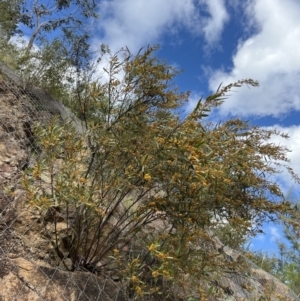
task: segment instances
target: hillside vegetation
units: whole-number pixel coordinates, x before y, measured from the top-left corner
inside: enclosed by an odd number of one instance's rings
[[[34,20],[25,20],[21,9],[22,1],[0,2],[15,18],[9,19],[5,13],[0,19],[2,36],[0,58],[23,76],[24,87],[40,86],[71,109],[84,125],[85,132],[78,134],[71,122],[60,123],[57,117],[46,125],[41,122],[33,122],[30,129],[34,138],[33,159],[23,173],[22,185],[27,194],[27,202],[39,215],[43,224],[51,220],[53,227],[45,234],[51,242],[56,258],[56,264],[69,272],[82,271],[95,274],[113,269],[116,277],[127,284],[128,298],[134,300],[203,300],[220,296],[215,288],[217,279],[225,274],[246,273],[248,265],[226,257],[215,235],[231,247],[242,247],[244,239],[260,233],[264,222],[280,220],[296,232],[300,227],[299,211],[285,198],[274,176],[285,168],[299,185],[299,178],[288,165],[287,148],[269,142],[273,135],[288,137],[275,130],[267,130],[254,126],[240,119],[231,119],[220,123],[209,122],[211,113],[222,105],[231,89],[243,86],[257,87],[259,83],[252,79],[244,79],[226,86],[221,85],[215,93],[198,101],[191,112],[183,111],[190,99],[189,92],[181,92],[174,82],[177,70],[156,56],[157,47],[148,47],[133,55],[127,47],[114,54],[103,44],[98,53],[92,53],[87,33],[82,26],[82,18],[91,18],[92,1],[80,2],[87,5],[81,7],[85,12],[74,24],[76,31],[68,31],[64,27],[68,22],[53,23],[43,28],[24,45],[15,46],[9,39],[15,36],[18,22],[35,25]],[[55,1],[59,12],[68,7],[69,1]],[[52,30],[61,35],[51,41],[46,33]],[[62,218],[65,222],[64,236],[59,227]],[[35,10],[37,20],[43,17],[42,10]],[[290,265],[287,273],[292,273],[298,266]]]

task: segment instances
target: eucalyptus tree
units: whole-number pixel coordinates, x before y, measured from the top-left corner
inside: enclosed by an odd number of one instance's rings
[[[1,13],[0,18],[0,38],[6,40],[4,41],[8,41],[13,35],[17,33],[17,26],[21,16],[21,6],[22,0],[1,0],[0,3],[0,9]]]
[[[18,19],[23,34],[28,32],[29,39],[27,47],[27,51],[30,51],[37,39],[44,34],[52,34],[57,31],[83,31],[85,25],[88,20],[97,17],[96,10],[96,0],[53,0],[49,1],[37,0],[22,0],[19,6],[20,9]]]
[[[34,85],[46,89],[49,93],[67,103],[66,96],[71,96],[72,90],[77,89],[82,72],[89,68],[91,60],[91,45],[90,41],[92,30],[92,22],[97,16],[97,5],[96,0],[16,0],[8,1],[2,0],[0,3],[1,14],[0,19],[0,27],[2,39],[0,52],[1,60],[6,62],[20,73],[26,85]],[[7,53],[12,54],[13,60],[7,57]]]

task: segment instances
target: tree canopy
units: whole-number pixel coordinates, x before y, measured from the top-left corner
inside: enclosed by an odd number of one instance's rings
[[[83,70],[88,67],[89,63],[92,58],[91,54],[90,36],[92,32],[92,22],[97,16],[97,4],[95,0],[70,0],[65,1],[55,0],[51,1],[35,0],[15,0],[11,1],[1,0],[0,7],[3,12],[0,17],[0,27],[1,33],[0,38],[1,48],[0,53],[1,59],[17,70],[21,75],[25,84],[29,86],[34,85],[39,86],[45,89],[54,96],[63,100],[67,93],[70,92],[70,86],[76,85],[76,76],[73,74],[78,74],[78,70]]]
[[[12,0],[8,1],[4,0],[0,0],[0,9],[1,13],[0,22],[0,30],[1,38],[4,38],[7,42],[17,31],[18,22],[20,18],[20,13],[22,0]]]
[[[29,41],[27,45],[27,51],[31,50],[36,39],[44,33],[54,32],[57,29],[69,32],[74,30],[78,31],[83,29],[83,24],[86,19],[97,16],[95,11],[96,7],[96,0],[54,0],[50,1],[34,0],[15,0],[11,1],[1,0],[0,4],[1,10],[5,14],[1,14],[0,21],[1,26],[8,39],[15,33],[15,29],[19,26],[18,33],[24,34],[24,30],[28,36],[29,32]]]

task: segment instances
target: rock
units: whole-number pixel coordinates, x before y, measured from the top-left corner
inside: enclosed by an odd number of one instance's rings
[[[122,287],[118,286],[114,281],[108,278],[105,279],[94,275],[90,273],[78,272],[69,273],[50,267],[35,264],[23,258],[10,259],[6,261],[6,268],[0,270],[0,285],[1,289],[0,296],[0,301],[13,301],[11,300],[25,301],[29,300],[34,301],[39,301],[43,300],[52,301],[94,301],[98,300],[105,301],[123,301],[127,299],[122,291]],[[5,263],[1,262],[2,267]]]

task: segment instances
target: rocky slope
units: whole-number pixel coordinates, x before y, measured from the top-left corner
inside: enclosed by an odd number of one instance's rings
[[[63,106],[39,89],[23,89],[19,78],[8,68],[0,63],[0,104],[1,108],[0,115],[0,289],[0,301],[27,300],[130,300],[126,293],[126,286],[109,274],[97,275],[84,271],[68,272],[62,267],[58,265],[52,246],[45,234],[45,229],[37,212],[26,203],[26,196],[21,186],[22,171],[31,165],[33,151],[35,147],[34,136],[30,126],[37,121],[45,123],[52,119],[55,114],[59,114],[63,118],[72,118],[74,125],[80,133],[83,129],[81,123]],[[242,262],[248,266],[247,272],[226,274],[210,283],[203,284],[207,289],[213,286],[215,294],[209,298],[214,300],[300,300],[285,285],[272,276],[257,267],[237,252],[223,245],[215,237],[215,248],[223,250],[223,256],[232,261]],[[58,224],[63,234],[65,223],[63,216]],[[51,231],[51,218],[46,224],[47,231]],[[160,300],[175,300],[168,298],[161,297]],[[157,300],[150,297],[146,300]],[[176,300],[184,300],[178,297]]]

